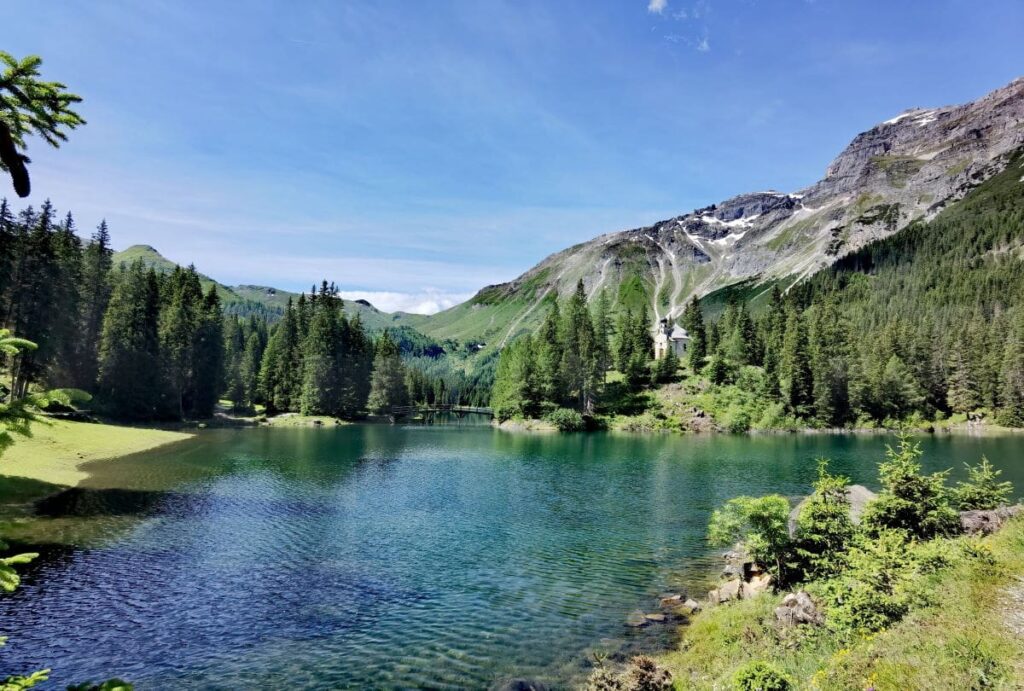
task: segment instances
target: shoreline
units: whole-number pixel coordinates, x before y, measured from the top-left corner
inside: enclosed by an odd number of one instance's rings
[[[23,478],[63,487],[76,487],[91,475],[85,468],[88,463],[116,459],[191,439],[205,429],[234,428],[321,429],[344,425],[367,424],[371,425],[392,424],[384,421],[364,420],[355,422],[339,421],[293,415],[274,418],[261,423],[218,425],[216,421],[176,423],[153,427],[105,422],[83,422],[44,418],[34,425],[30,437],[16,437],[15,443],[0,458],[0,476]],[[858,428],[804,428],[796,430],[752,430],[742,433],[732,433],[720,430],[689,431],[666,429],[625,429],[610,427],[603,430],[589,430],[581,434],[598,433],[635,435],[668,434],[683,436],[693,435],[766,436],[799,435],[841,435],[874,436],[898,434],[900,429]],[[977,426],[956,425],[905,430],[914,436],[946,436],[983,437],[1024,435],[1024,430],[985,425]],[[508,420],[503,422],[492,421],[490,429],[513,434],[562,434],[554,425],[544,420]]]
[[[0,476],[24,478],[62,487],[77,487],[91,475],[83,466],[92,462],[116,459],[194,438],[196,433],[165,428],[132,426],[128,425],[71,421],[45,418],[32,425],[31,434],[26,437],[17,436],[14,443],[0,458]]]

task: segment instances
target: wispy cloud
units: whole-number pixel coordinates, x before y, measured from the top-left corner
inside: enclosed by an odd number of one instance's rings
[[[668,0],[649,0],[647,10],[649,13],[658,14],[662,14],[666,8],[668,4]]]
[[[711,48],[708,36],[705,35],[696,41],[695,48],[698,52],[709,52]]]

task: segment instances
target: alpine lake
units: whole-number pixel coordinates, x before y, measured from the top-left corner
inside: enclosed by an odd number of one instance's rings
[[[597,657],[617,659],[678,644],[681,620],[671,617],[639,628],[626,623],[638,613],[659,612],[659,598],[669,593],[705,594],[721,567],[721,551],[708,547],[704,535],[711,511],[735,495],[777,493],[796,498],[809,492],[819,458],[830,458],[832,470],[877,490],[877,464],[894,437],[883,435],[665,435],[509,433],[467,420],[427,426],[352,425],[328,428],[203,430],[193,439],[135,456],[93,463],[84,486],[53,495],[4,528],[9,538],[40,553],[15,593],[0,599],[5,674],[52,667],[48,688],[118,676],[143,689],[419,688],[484,689],[513,677],[533,678],[559,689],[583,681]],[[1024,436],[921,436],[926,470],[953,468],[952,481],[985,454],[1024,495]]]

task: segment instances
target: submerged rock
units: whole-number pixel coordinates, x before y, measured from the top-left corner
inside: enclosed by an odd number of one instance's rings
[[[643,611],[639,610],[635,610],[628,615],[626,619],[626,625],[631,627],[638,628],[648,625],[650,622]]]

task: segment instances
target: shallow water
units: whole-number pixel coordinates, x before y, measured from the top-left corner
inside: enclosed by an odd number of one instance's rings
[[[734,495],[774,492],[795,496],[806,492],[820,456],[833,458],[833,469],[872,487],[887,438],[875,436],[727,436],[523,435],[470,426],[396,427],[359,425],[339,428],[218,430],[155,452],[94,465],[86,487],[44,502],[30,528],[45,553],[29,570],[22,589],[0,600],[0,621],[10,639],[1,657],[3,674],[52,666],[54,686],[116,675],[136,682],[138,689],[364,688],[483,688],[509,676],[529,676],[563,688],[583,677],[594,652],[621,655],[674,642],[673,623],[632,630],[623,623],[634,610],[654,611],[663,592],[701,591],[719,560],[702,541],[710,510]],[[922,438],[929,468],[958,467],[985,454],[1020,488],[1024,488],[1023,436]]]

